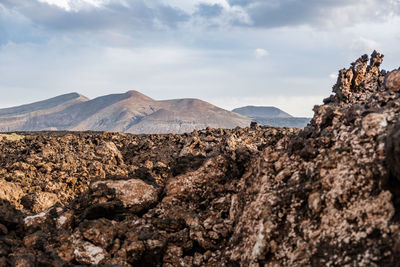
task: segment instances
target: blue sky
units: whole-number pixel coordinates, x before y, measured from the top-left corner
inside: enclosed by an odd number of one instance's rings
[[[400,67],[400,0],[191,0],[0,0],[0,108],[31,102],[70,92],[78,92],[91,98],[101,95],[136,90],[156,99],[163,99],[189,97],[200,98],[227,109],[248,105],[274,105],[296,116],[311,116],[313,104],[318,104],[330,94],[338,71],[364,53],[369,54],[375,49],[385,54],[383,68],[390,70]]]

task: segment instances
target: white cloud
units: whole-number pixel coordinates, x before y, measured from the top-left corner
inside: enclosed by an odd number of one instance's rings
[[[257,48],[256,50],[255,48],[254,54],[256,58],[260,59],[265,57],[269,55],[269,52],[266,50],[261,48]]]
[[[70,11],[71,9],[70,5],[69,0],[37,0],[42,3],[46,3],[50,5],[53,5],[66,10],[66,11]]]
[[[381,46],[380,43],[370,38],[366,38],[362,36],[361,36],[356,39],[353,42],[351,46],[352,50],[356,51],[360,51],[366,53],[370,53],[370,51],[377,50],[381,50]]]
[[[78,11],[84,8],[90,7],[94,7],[98,8],[109,3],[113,1],[115,2],[119,2],[121,5],[124,2],[112,0],[36,0],[42,3],[47,3],[47,4],[56,6],[63,9],[67,11]]]
[[[330,79],[335,80],[337,79],[338,75],[335,73],[331,73],[329,76]]]

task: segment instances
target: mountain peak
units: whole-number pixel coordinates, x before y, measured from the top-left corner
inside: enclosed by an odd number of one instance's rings
[[[292,117],[291,115],[283,111],[278,108],[270,106],[247,106],[243,107],[237,108],[233,110],[232,111],[240,114],[246,116],[253,118],[254,117],[278,118],[288,118]]]
[[[83,98],[87,100],[88,100],[90,99],[85,96],[77,92],[73,92],[71,93],[65,94],[60,96],[60,97],[64,97],[72,99],[79,98]]]
[[[143,94],[138,91],[134,90],[130,90],[125,93],[129,98],[132,98],[146,100],[153,100],[153,99]]]

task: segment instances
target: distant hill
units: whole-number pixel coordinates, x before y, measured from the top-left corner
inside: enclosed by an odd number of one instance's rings
[[[182,133],[205,128],[209,126],[215,128],[233,128],[237,126],[245,127],[250,124],[250,119],[246,117],[217,107],[199,99],[178,99],[157,101],[136,91],[129,91],[123,94],[115,94],[103,96],[91,100],[77,93],[73,93],[26,105],[4,109],[0,109],[0,131],[4,132],[9,131],[65,130],[86,130],[152,134],[157,133]]]
[[[234,109],[231,111],[248,117],[252,119],[251,120],[256,122],[261,125],[265,125],[279,127],[283,127],[304,128],[308,124],[311,118],[299,117],[294,117],[278,108],[269,106],[247,106]]]
[[[237,108],[231,111],[245,116],[247,116],[253,118],[253,117],[268,118],[288,118],[292,117],[291,115],[283,111],[278,108],[269,106],[247,106],[243,107]]]

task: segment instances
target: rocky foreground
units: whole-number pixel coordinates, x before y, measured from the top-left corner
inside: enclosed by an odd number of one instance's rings
[[[0,145],[0,266],[63,266],[88,265],[131,266],[397,266],[400,258],[400,69],[389,73],[378,70],[384,56],[374,52],[370,60],[364,55],[348,68],[340,71],[337,84],[333,87],[334,95],[324,100],[324,105],[315,107],[315,115],[310,124],[303,130],[261,127],[254,125],[250,128],[229,130],[208,129],[183,135],[137,135],[104,133],[36,132],[10,136],[4,135]]]

